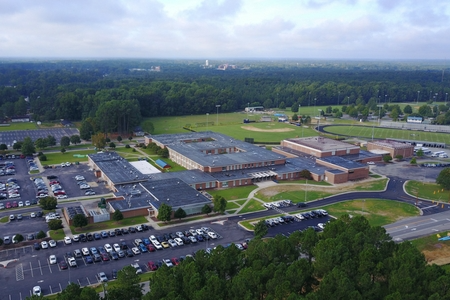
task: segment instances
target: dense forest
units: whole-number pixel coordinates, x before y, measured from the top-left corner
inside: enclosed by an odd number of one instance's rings
[[[82,120],[90,118],[98,130],[128,132],[144,118],[158,116],[200,114],[214,111],[218,103],[222,112],[229,112],[241,110],[248,105],[262,105],[267,108],[281,108],[302,105],[357,105],[371,102],[379,104],[418,101],[446,101],[450,91],[450,68],[443,63],[426,64],[417,62],[390,63],[374,62],[332,62],[236,61],[236,68],[220,71],[215,68],[204,68],[199,61],[99,60],[98,61],[3,61],[0,65],[0,119],[32,113],[34,121],[71,120]],[[161,72],[155,72],[154,66],[160,66]]]

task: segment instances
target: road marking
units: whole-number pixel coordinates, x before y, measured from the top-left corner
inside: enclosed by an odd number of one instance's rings
[[[79,286],[82,287],[82,285],[79,279],[77,279]]]
[[[20,263],[20,264],[16,266],[16,281],[24,280],[23,267],[22,263]]]
[[[440,231],[434,228],[432,228],[432,231],[436,231],[434,232]]]
[[[42,268],[40,262],[40,260],[38,260],[39,267],[41,274],[42,275],[43,275]]]
[[[30,261],[30,269],[32,277],[34,277],[34,275],[32,265]]]
[[[407,225],[405,225],[406,230],[408,228],[410,227]]]
[[[416,231],[418,229],[416,228],[412,228],[411,231]]]
[[[51,286],[52,285],[49,285],[50,293],[50,294],[54,294],[53,293]]]
[[[91,285],[91,283],[88,277],[86,277],[87,281],[88,281],[88,285]]]
[[[45,281],[43,280],[40,280],[36,282],[41,283]]]
[[[50,263],[48,263],[49,270],[52,275],[52,271]]]
[[[430,218],[430,220],[435,221],[433,222],[438,222],[438,220]]]

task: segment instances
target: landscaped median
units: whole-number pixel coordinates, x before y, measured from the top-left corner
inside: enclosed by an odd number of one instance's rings
[[[442,189],[440,185],[433,183],[429,183],[411,180],[406,182],[405,189],[407,193],[414,197],[438,201],[447,202],[450,200],[450,192],[446,190]]]
[[[367,219],[372,226],[381,226],[390,224],[401,219],[419,215],[418,209],[413,205],[401,202],[391,200],[375,199],[360,199],[358,200],[353,200],[336,203],[325,207],[320,207],[328,211],[329,215],[338,218],[343,215],[348,214],[353,216],[362,215]],[[254,225],[261,220],[271,219],[275,217],[282,216],[281,214],[277,214],[260,218],[241,221],[238,223],[246,229],[252,231],[254,230]],[[289,215],[294,215],[303,212],[309,211],[312,209],[305,209],[293,212]],[[314,208],[313,210],[320,209],[318,208]]]

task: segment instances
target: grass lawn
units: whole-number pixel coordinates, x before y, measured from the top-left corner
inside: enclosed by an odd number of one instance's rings
[[[65,236],[64,230],[63,229],[59,229],[57,230],[51,230],[49,231],[49,235],[52,239],[56,241],[61,240],[63,240]]]
[[[240,200],[234,201],[234,202],[241,206],[246,202],[246,199],[242,199],[244,200]]]
[[[70,226],[70,228],[73,234],[77,234],[85,232],[93,232],[102,230],[113,229],[119,227],[126,227],[138,224],[142,224],[147,222],[146,218],[143,216],[136,216],[138,217],[126,218],[122,220],[123,221],[117,222],[112,220],[104,222],[96,223],[87,225],[87,226],[80,228],[82,229],[73,227],[75,226]]]
[[[333,194],[327,192],[321,191],[296,190],[294,191],[288,191],[280,192],[273,196],[268,197],[258,192],[255,196],[260,199],[266,202],[271,202],[275,201],[288,199],[294,202],[294,203],[301,202],[309,201],[324,198]]]
[[[431,183],[427,183],[416,181],[407,181],[405,188],[408,193],[414,196],[421,198],[440,201],[448,201],[450,198],[450,192],[442,189],[438,184]]]
[[[374,199],[362,199],[360,200],[355,200],[338,203],[325,207],[328,212],[335,217],[339,217],[345,214],[349,214],[354,216],[358,215],[362,215],[368,219],[369,223],[373,226],[381,226],[392,223],[396,221],[407,217],[418,216],[419,212],[415,206],[400,202],[388,200]]]
[[[69,162],[73,163],[78,161],[79,162],[86,162],[88,161],[87,154],[93,154],[97,152],[96,150],[92,149],[88,150],[82,150],[72,151],[64,153],[64,154],[60,152],[50,153],[45,153],[47,159],[46,161],[42,161],[40,162],[44,165],[48,165],[59,164],[63,162]],[[73,155],[85,155],[85,157],[77,157]]]
[[[234,214],[237,210],[228,210],[226,211],[230,214]]]
[[[0,131],[6,131],[25,130],[34,130],[39,129],[36,124],[37,123],[25,122],[23,123],[11,123],[10,126],[0,126]]]
[[[246,213],[259,211],[267,209],[262,206],[261,202],[258,201],[254,199],[251,199],[239,213]]]
[[[250,185],[250,186],[237,187],[233,188],[209,191],[207,192],[213,196],[217,195],[221,195],[223,197],[228,200],[233,200],[238,199],[247,198],[251,191],[257,188],[258,187],[254,185]]]
[[[368,138],[372,138],[372,130],[374,134],[374,138],[379,139],[391,138],[400,139],[440,142],[448,144],[450,143],[450,135],[446,133],[431,132],[403,130],[399,129],[381,128],[374,128],[371,126],[329,126],[324,129],[328,132],[337,135],[344,135]]]
[[[0,218],[0,223],[8,223],[9,221],[9,216],[5,216],[5,217]]]
[[[386,178],[382,179],[370,182],[363,186],[359,186],[355,187],[355,190],[362,191],[383,191],[386,186],[388,180],[389,179]]]
[[[331,186],[333,185],[329,183],[324,181],[319,181],[319,182],[311,180],[307,180],[309,181],[307,183],[306,180],[302,179],[303,180],[295,180],[283,181],[279,181],[279,184],[290,184],[294,183],[301,184],[307,184],[325,186]]]
[[[240,207],[242,205],[239,205],[233,202],[227,201],[227,205],[226,207],[227,211],[229,209],[236,209]]]
[[[447,272],[450,271],[450,241],[438,241],[438,234],[442,237],[447,236],[450,232],[450,231],[445,231],[443,232],[437,233],[410,241],[418,250],[424,254],[426,261],[431,264],[434,263],[438,265],[443,265]]]

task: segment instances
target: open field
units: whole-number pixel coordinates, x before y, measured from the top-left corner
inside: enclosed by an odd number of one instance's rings
[[[29,122],[25,122],[23,123],[11,123],[10,126],[0,126],[0,132],[5,131],[26,130],[33,130],[38,129],[37,125],[33,122],[34,123]]]
[[[427,183],[416,181],[410,181],[406,182],[405,188],[408,193],[414,196],[421,198],[439,201],[446,202],[450,201],[450,191],[443,190],[438,184],[431,183]]]
[[[429,264],[446,265],[450,264],[450,241],[438,241],[438,234],[443,237],[448,235],[450,232],[446,231],[410,241],[425,257],[426,260]],[[447,267],[448,272],[449,267]]]
[[[69,152],[65,152],[64,154],[60,152],[49,153],[45,153],[47,159],[46,161],[42,161],[40,162],[44,165],[49,165],[58,164],[62,162],[69,162],[73,163],[78,161],[79,162],[84,162],[88,160],[87,156],[83,157],[76,157],[73,155],[84,155],[96,153],[97,151],[93,149],[89,149],[91,150],[80,150]]]
[[[447,133],[427,132],[421,131],[404,130],[398,129],[380,128],[368,126],[361,126],[354,125],[350,126],[328,126],[323,129],[327,132],[336,135],[341,135],[358,137],[370,139],[372,138],[372,131],[375,139],[383,139],[388,138],[408,140],[426,141],[433,142],[439,142],[449,144],[450,142],[450,135]]]
[[[253,185],[250,186],[236,187],[233,188],[216,190],[209,191],[207,192],[213,196],[217,195],[221,195],[223,197],[227,200],[233,200],[247,198],[251,191],[257,188],[257,186]]]

